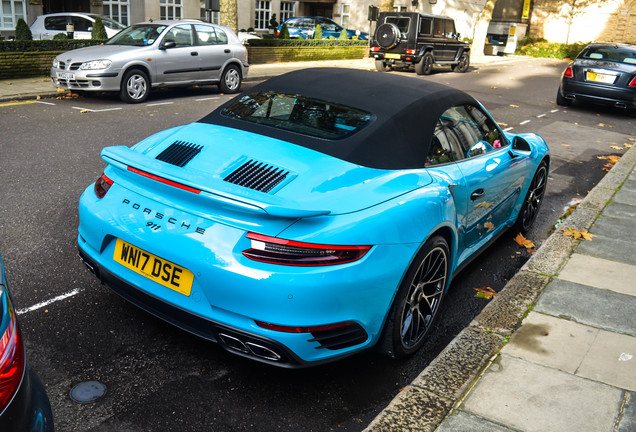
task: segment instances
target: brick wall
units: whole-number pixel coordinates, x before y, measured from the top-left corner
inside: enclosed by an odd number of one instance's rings
[[[0,79],[10,79],[26,77],[43,76],[48,76],[54,57],[62,52],[33,52],[13,53],[7,52],[5,53],[0,53]]]
[[[259,64],[296,61],[327,60],[350,59],[359,59],[367,56],[369,48],[366,46],[348,46],[296,47],[252,47],[248,46],[248,62],[251,64]]]

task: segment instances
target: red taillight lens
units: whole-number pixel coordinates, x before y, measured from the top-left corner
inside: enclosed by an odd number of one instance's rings
[[[564,72],[563,76],[568,78],[572,78],[574,77],[573,72],[573,68],[570,66],[568,66]]]
[[[630,87],[636,87],[636,78],[635,76],[629,84]]]
[[[94,189],[97,196],[100,199],[104,197],[110,188],[113,183],[114,182],[102,173],[102,175],[96,180]]]
[[[416,50],[414,49],[407,49],[406,52],[406,54],[414,55],[416,52]]]
[[[201,190],[179,183],[173,181],[162,177],[157,176],[135,168],[130,166],[126,169],[129,171],[145,177],[162,183],[167,185],[188,191],[197,194],[201,193]]]
[[[327,245],[299,242],[266,236],[250,232],[246,235],[251,241],[251,248],[243,251],[243,255],[252,260],[275,264],[295,266],[321,266],[342,264],[359,260],[368,252],[371,246],[355,246]]]
[[[275,331],[289,333],[310,333],[331,330],[344,327],[347,327],[351,325],[355,325],[356,324],[350,321],[326,325],[306,327],[285,326],[258,321],[254,321],[259,327]]]
[[[377,52],[381,50],[380,49],[379,47],[371,47],[371,49],[369,49],[373,52]]]
[[[13,398],[21,382],[25,367],[25,356],[23,343],[19,327],[14,313],[9,302],[9,315],[10,319],[6,330],[0,339],[0,412],[2,412]]]

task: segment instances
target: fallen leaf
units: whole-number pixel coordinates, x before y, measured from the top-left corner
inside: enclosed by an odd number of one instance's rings
[[[515,108],[519,108],[519,106],[517,105],[511,104],[508,106]]]
[[[593,237],[595,237],[596,236],[590,233],[586,230],[579,231],[574,228],[570,227],[566,228],[560,228],[563,232],[563,236],[570,237],[572,237],[577,240],[584,240],[593,241]]]
[[[41,100],[41,96],[38,95],[36,98],[36,100]]]
[[[607,126],[603,123],[600,123],[596,126],[603,127]]]
[[[486,222],[485,224],[484,222],[484,227],[487,228],[487,233],[493,230],[494,230],[495,226],[492,222]]]
[[[507,127],[508,125],[507,123],[499,122],[498,121],[498,125],[503,127]]]
[[[84,109],[79,112],[81,113],[89,113],[93,111],[89,109],[88,109]]]
[[[521,246],[527,249],[531,249],[535,247],[535,245],[532,241],[527,239],[520,233],[515,237],[514,241]]]
[[[487,287],[483,287],[485,288],[475,288],[473,289],[477,291],[475,297],[487,299],[491,299],[497,295],[497,292],[492,289],[493,288]]]
[[[492,86],[491,89],[496,89],[499,87],[495,86]]]
[[[624,148],[623,147],[615,146],[610,146],[610,148],[618,150],[624,150]]]
[[[57,88],[56,91],[58,93],[64,93],[65,91],[65,90],[61,88]]]
[[[476,208],[488,208],[495,204],[491,202],[483,201],[485,202],[481,202],[475,205]]]
[[[560,144],[565,147],[570,147],[570,144]]]
[[[629,141],[636,141],[636,138],[628,138]]]
[[[632,147],[632,145],[627,143],[624,143],[623,146],[628,149]]]

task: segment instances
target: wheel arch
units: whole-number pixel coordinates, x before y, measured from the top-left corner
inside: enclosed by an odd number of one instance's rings
[[[130,71],[130,70],[137,69],[145,73],[149,81],[150,86],[154,85],[153,84],[153,77],[150,70],[146,64],[140,63],[134,63],[126,65],[122,70],[121,73],[122,80],[121,78],[120,87],[123,85],[123,79],[124,75]]]

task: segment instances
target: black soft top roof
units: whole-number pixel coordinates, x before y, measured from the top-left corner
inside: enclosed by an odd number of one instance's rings
[[[333,140],[324,139],[232,118],[221,115],[223,108],[234,101],[227,102],[199,121],[261,134],[312,149],[349,162],[373,168],[392,169],[422,168],[426,159],[436,123],[443,112],[450,107],[462,104],[478,105],[474,98],[463,92],[446,86],[421,79],[377,72],[337,68],[312,68],[292,72],[272,78],[243,93],[248,94],[254,91],[275,91],[290,94],[299,94],[357,108],[371,113],[377,118],[357,133],[343,139]]]

